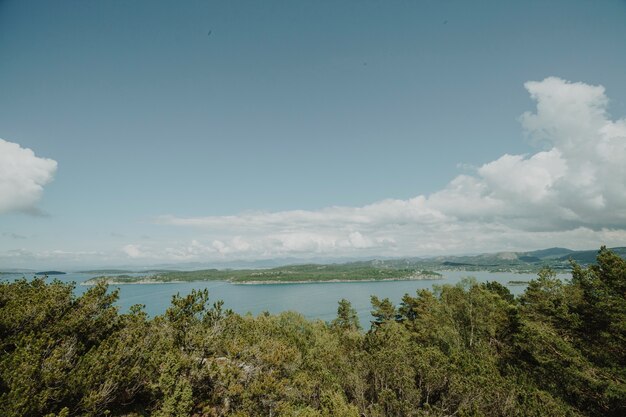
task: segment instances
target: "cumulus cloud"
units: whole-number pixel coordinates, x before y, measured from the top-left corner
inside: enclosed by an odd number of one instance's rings
[[[0,139],[0,214],[10,212],[22,212],[34,214],[38,213],[36,204],[40,199],[45,185],[52,181],[57,168],[57,162],[51,159],[37,157],[31,149],[23,148],[17,144]]]
[[[332,207],[312,211],[302,210],[244,213],[239,215],[184,218],[169,216],[158,217],[157,223],[197,227],[219,238],[205,246],[195,241],[203,250],[188,248],[186,254],[239,254],[265,256],[299,253],[313,253],[407,255],[428,253],[532,248],[560,245],[595,248],[599,243],[622,244],[626,235],[626,119],[612,120],[607,111],[609,101],[603,87],[569,82],[559,78],[551,77],[538,82],[526,82],[525,87],[536,104],[536,111],[524,113],[520,119],[523,129],[539,149],[535,154],[517,155],[506,154],[454,179],[443,189],[430,195],[422,195],[406,200],[385,200],[361,207]]]
[[[123,247],[122,250],[127,257],[132,258],[149,258],[153,257],[153,254],[139,245],[133,244],[128,244]]]
[[[539,82],[529,82],[524,85],[538,105],[535,113],[527,112],[519,119],[528,135],[547,149],[531,155],[505,155],[478,168],[474,176],[458,176],[446,188],[428,198],[428,206],[459,220],[501,221],[524,230],[570,230],[579,226],[596,230],[604,228],[623,228],[626,222],[626,120],[612,121],[607,114],[608,100],[602,86],[592,86],[582,83],[572,83],[552,77]]]
[[[181,261],[185,260],[243,258],[273,258],[283,256],[317,256],[332,253],[348,253],[352,250],[370,250],[373,255],[376,250],[394,245],[394,240],[390,238],[370,238],[359,232],[343,233],[312,233],[304,230],[300,232],[296,231],[262,234],[251,234],[244,238],[240,236],[230,237],[226,236],[219,239],[193,239],[189,242],[181,242],[163,247],[159,245],[153,245],[149,247],[133,244],[126,245],[121,249],[127,257],[133,259],[164,259]]]

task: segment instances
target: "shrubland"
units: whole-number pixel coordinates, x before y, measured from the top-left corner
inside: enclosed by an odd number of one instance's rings
[[[122,315],[115,305],[117,294],[102,283],[75,297],[72,284],[38,279],[0,283],[0,415],[8,417],[49,416],[339,416],[626,416],[626,261],[602,247],[595,263],[585,268],[573,264],[571,281],[560,281],[550,269],[542,270],[520,297],[514,298],[507,288],[495,282],[481,283],[468,279],[455,286],[443,285],[405,295],[399,305],[372,296],[372,322],[361,324],[348,300],[339,301],[337,318],[331,322],[311,321],[294,312],[254,316],[234,314],[219,301],[213,302],[205,290],[174,296],[166,314],[151,318],[137,305]]]

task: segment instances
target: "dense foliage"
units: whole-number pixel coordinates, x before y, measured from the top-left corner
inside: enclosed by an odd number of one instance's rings
[[[517,300],[499,283],[480,284],[470,279],[456,286],[445,285],[407,295],[397,307],[388,300],[372,297],[373,321],[365,333],[350,302],[340,300],[337,319],[332,322],[308,321],[298,314],[289,312],[277,315],[243,316],[224,310],[221,302],[210,304],[206,290],[176,297],[165,314],[151,319],[138,306],[121,315],[114,305],[117,295],[102,284],[75,298],[72,285],[35,279],[0,284],[0,415],[5,416],[340,416],[626,416],[626,262],[603,247],[598,254],[597,264],[584,269],[574,264],[571,282],[558,281],[550,270],[543,270]]]

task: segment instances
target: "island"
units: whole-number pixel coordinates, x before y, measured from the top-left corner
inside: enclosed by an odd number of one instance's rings
[[[211,281],[226,281],[236,284],[272,284],[330,282],[384,281],[405,280],[430,280],[443,279],[443,275],[438,271],[465,271],[469,273],[476,271],[486,271],[496,273],[537,273],[546,267],[560,274],[570,271],[572,260],[584,266],[589,265],[592,261],[593,250],[578,251],[556,247],[528,252],[503,252],[461,256],[443,256],[427,258],[402,258],[378,259],[343,263],[321,264],[309,263],[283,266],[266,269],[207,269],[186,271],[180,270],[152,270],[134,271],[122,269],[109,269],[82,271],[98,275],[81,283],[81,285],[94,285],[101,281],[110,284],[142,284]],[[626,247],[610,248],[618,257],[626,258]],[[508,285],[527,285],[527,282],[512,280]]]
[[[509,286],[525,286],[529,284],[530,282],[531,281],[519,280],[511,280],[507,282]]]
[[[60,275],[64,275],[67,273],[65,272],[57,271],[51,270],[53,271],[48,271],[36,272],[35,275],[40,276]]]
[[[269,269],[243,269],[239,270],[229,269],[210,269],[191,271],[171,271],[131,275],[127,274],[115,275],[100,275],[83,282],[82,285],[94,285],[100,282],[104,282],[108,284],[135,284],[168,283],[207,281],[226,281],[236,284],[279,284],[325,282],[387,281],[396,280],[434,280],[444,278],[441,274],[433,271],[410,268],[389,267],[383,264],[376,264],[371,261],[340,264],[312,264],[283,266]]]

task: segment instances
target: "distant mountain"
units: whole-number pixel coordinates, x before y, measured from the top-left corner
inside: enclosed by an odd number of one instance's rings
[[[475,271],[481,270],[492,271],[536,272],[543,267],[550,267],[556,270],[570,270],[570,258],[582,265],[587,265],[595,262],[598,250],[584,250],[578,251],[561,247],[553,247],[544,249],[521,252],[508,251],[467,255],[424,257],[412,257],[400,258],[382,257],[374,259],[370,258],[330,258],[326,257],[308,258],[300,258],[290,257],[261,260],[241,260],[214,262],[165,263],[139,267],[126,265],[109,268],[83,270],[78,272],[95,274],[114,275],[134,273],[143,273],[147,274],[214,269],[220,270],[267,269],[293,265],[343,265],[348,264],[370,266],[381,268],[415,268],[427,270],[456,269],[460,270]],[[15,274],[13,273],[34,274],[34,270],[16,269],[2,269],[3,273]],[[609,248],[620,256],[626,259],[626,247]],[[37,276],[43,274],[52,275],[60,271],[37,272]]]
[[[135,270],[133,275],[119,274],[128,270],[114,269],[88,271],[104,274],[87,281],[93,283],[102,280],[111,283],[131,283],[154,282],[220,280],[236,282],[289,282],[370,279],[374,280],[385,279],[432,279],[442,270],[536,273],[543,267],[549,267],[558,272],[570,271],[570,258],[584,266],[595,262],[598,250],[577,251],[557,247],[525,252],[502,252],[460,256],[443,256],[431,258],[406,258],[358,260],[354,261],[314,262],[307,258],[307,262],[297,263],[291,258],[280,266],[271,268],[262,267],[250,268],[251,263],[226,263],[219,266],[215,264],[210,268],[183,270],[181,265],[199,267],[201,263],[176,265],[178,269],[169,269]],[[626,247],[611,248],[611,250],[626,259]]]
[[[526,271],[537,270],[542,267],[548,266],[554,269],[570,269],[569,261],[573,260],[584,266],[595,262],[598,250],[591,250],[577,251],[565,248],[556,247],[546,249],[524,252],[503,252],[464,256],[443,256],[417,261],[430,268],[437,268],[437,264],[442,268],[465,269],[472,269]],[[626,259],[626,247],[609,248],[621,257]]]
[[[234,269],[238,270],[245,269],[258,269],[273,268],[291,265],[318,264],[322,264],[326,265],[333,264],[343,264],[357,262],[369,262],[372,258],[356,257],[335,258],[329,257],[301,258],[290,257],[278,258],[255,260],[242,260],[222,261],[200,262],[168,263],[157,264],[141,268],[134,268],[133,272],[168,271],[187,271],[211,269]],[[385,261],[392,258],[383,258]]]
[[[557,258],[565,256],[572,253],[577,252],[571,249],[555,247],[553,248],[533,251],[529,252],[525,252],[525,256],[535,257],[540,259],[553,258]],[[597,253],[597,251],[592,251]]]
[[[563,256],[558,259],[563,260],[567,260],[571,259],[579,263],[584,264],[589,264],[595,262],[598,251],[596,250],[587,250],[585,251],[576,251],[564,256]],[[626,247],[617,247],[609,249],[621,257],[626,259]]]

